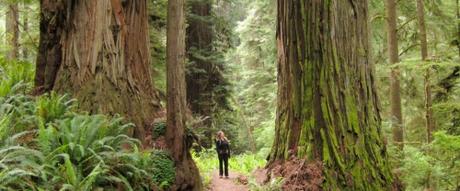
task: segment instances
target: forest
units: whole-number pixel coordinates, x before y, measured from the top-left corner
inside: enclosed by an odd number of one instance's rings
[[[111,190],[232,191],[340,191],[460,191],[460,0],[137,0],[0,0],[0,190],[63,191]],[[230,174],[223,177],[222,165],[227,159]]]

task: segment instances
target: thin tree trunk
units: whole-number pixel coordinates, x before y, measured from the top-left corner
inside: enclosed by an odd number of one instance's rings
[[[430,75],[431,71],[428,67],[425,72],[425,77],[424,81],[425,85],[425,104],[426,120],[427,142],[431,142],[432,140],[432,133],[435,128],[435,125],[433,117],[432,107],[432,103]],[[424,4],[423,0],[417,0],[417,12],[419,28],[419,36],[421,43],[421,52],[422,62],[424,63],[427,61],[428,53],[427,36],[426,31],[424,11]]]
[[[16,3],[12,3],[8,4],[6,16],[6,31],[7,41],[10,47],[10,49],[7,55],[7,59],[12,59],[10,60],[18,59],[19,51],[19,16],[18,3],[14,2]]]
[[[456,2],[457,22],[457,45],[459,53],[459,57],[460,55],[460,21],[459,23],[460,17],[460,0],[457,0]]]
[[[27,4],[23,4],[23,6],[24,10],[22,15],[23,17],[23,33],[28,34],[29,32],[29,14],[28,16],[29,9]],[[24,39],[22,41],[22,56],[24,60],[27,60],[29,56],[29,53],[28,48],[29,47],[25,46]]]
[[[278,0],[278,26],[277,30],[278,54],[278,98],[275,138],[269,160],[270,165],[284,162],[294,156],[307,158],[309,162],[318,161],[322,164],[322,175],[321,190],[391,190],[394,182],[381,130],[381,121],[379,111],[379,107],[369,50],[368,23],[368,5],[366,0],[335,1],[319,0],[315,1],[307,0]],[[307,181],[306,177],[297,177]]]
[[[251,149],[250,149],[254,154],[256,151],[256,145],[253,133],[254,129],[251,125],[246,118],[246,116],[242,111],[242,106],[240,102],[236,99],[233,99],[233,102],[237,104],[238,109],[237,109],[239,117],[240,117],[247,131],[248,135],[248,141]]]
[[[397,32],[397,28],[396,17],[397,19],[396,10],[396,0],[386,0],[387,22],[387,32],[388,50],[390,65],[392,65],[390,77],[390,99],[391,115],[393,136],[393,140],[398,146],[402,151],[404,146],[403,143],[404,139],[403,132],[403,122],[401,105],[400,84],[400,70],[398,66],[393,66],[399,62],[398,47]]]
[[[166,137],[168,145],[176,164],[176,175],[175,184],[172,190],[202,190],[201,181],[198,170],[190,154],[189,150],[191,146],[191,142],[186,138],[187,136],[185,131],[186,127],[186,112],[187,106],[186,102],[185,63],[186,59],[185,50],[185,0],[168,0],[167,30],[167,113],[167,126]]]
[[[37,66],[36,86],[41,87],[46,91],[52,90],[62,93],[68,93],[78,99],[80,108],[92,113],[120,114],[136,125],[132,133],[137,138],[145,142],[146,133],[161,107],[157,93],[152,84],[149,69],[149,40],[147,16],[147,0],[129,0],[121,2],[121,0],[85,0],[75,1],[41,0],[41,36]]]

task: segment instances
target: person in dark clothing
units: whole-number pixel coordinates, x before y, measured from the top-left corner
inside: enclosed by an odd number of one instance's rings
[[[221,179],[225,171],[225,176],[227,179],[229,175],[228,170],[228,160],[230,156],[230,147],[228,139],[227,139],[222,131],[220,131],[217,133],[216,144],[216,149],[218,154],[219,162],[219,174]]]

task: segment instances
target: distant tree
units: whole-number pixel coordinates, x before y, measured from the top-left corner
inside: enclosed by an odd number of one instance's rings
[[[10,46],[10,49],[7,55],[8,60],[9,59],[17,59],[19,55],[19,12],[18,3],[16,2],[9,2],[8,4],[7,2],[6,25],[6,33],[8,45]]]
[[[425,98],[425,117],[426,123],[427,139],[428,143],[432,141],[432,133],[435,129],[435,125],[433,117],[432,104],[432,95],[430,78],[431,74],[430,67],[425,70],[424,82]],[[423,0],[417,0],[417,14],[419,30],[419,36],[421,48],[421,54],[422,62],[426,62],[428,58],[428,49],[426,29],[425,22],[425,17],[424,4]]]
[[[29,32],[29,25],[28,6],[25,2],[23,5],[23,11],[24,13],[22,15],[23,19],[22,26],[23,33],[28,34]],[[22,48],[22,58],[26,60],[27,60],[29,56],[29,52],[28,47],[27,47],[23,45]]]
[[[387,49],[389,57],[390,65],[392,65],[390,76],[390,99],[391,115],[393,136],[393,140],[398,146],[402,151],[404,145],[403,122],[401,103],[400,76],[400,71],[399,66],[393,66],[399,62],[398,42],[397,35],[397,29],[396,0],[386,0],[387,24],[387,39],[388,45]]]
[[[322,183],[322,190],[391,190],[394,182],[387,157],[386,148],[381,131],[381,124],[379,104],[374,83],[373,66],[369,60],[368,9],[367,0],[335,1],[278,0],[278,27],[277,31],[278,53],[278,100],[275,139],[269,159],[271,164],[287,160],[292,156],[305,157],[311,161],[318,161],[322,163],[322,174],[325,179]]]
[[[189,62],[186,67],[187,100],[193,113],[197,115],[208,117],[204,122],[205,129],[204,132],[206,139],[202,141],[204,146],[210,148],[212,145],[213,129],[211,129],[213,123],[217,122],[217,118],[220,112],[225,110],[229,110],[229,105],[228,101],[229,93],[228,87],[229,83],[224,76],[225,68],[223,60],[224,50],[219,50],[215,47],[217,38],[215,27],[215,22],[219,21],[213,13],[213,1],[207,0],[190,0],[188,4],[190,8],[187,18],[188,23],[186,39],[186,52]],[[225,25],[225,23],[220,24]]]

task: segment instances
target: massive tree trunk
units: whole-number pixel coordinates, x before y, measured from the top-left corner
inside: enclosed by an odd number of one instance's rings
[[[398,66],[392,66],[399,62],[398,44],[397,35],[397,28],[396,17],[397,19],[396,10],[396,0],[386,0],[387,24],[387,32],[388,52],[390,65],[392,65],[390,77],[390,101],[392,126],[393,138],[394,143],[402,150],[404,145],[403,143],[404,139],[403,132],[403,124],[401,104],[400,85],[400,79],[399,81],[400,74],[400,70]]]
[[[187,105],[186,101],[185,64],[186,59],[185,50],[185,0],[168,0],[167,32],[167,124],[166,139],[170,150],[173,156],[176,166],[176,181],[172,190],[201,190],[202,186],[198,170],[190,154],[189,150],[191,146],[190,140],[186,139],[186,113]]]
[[[431,69],[427,68],[425,72],[424,82],[425,90],[425,112],[427,136],[427,142],[432,142],[432,133],[435,128],[435,125],[433,117],[432,105],[431,86],[430,77]],[[427,36],[426,31],[424,11],[424,4],[423,0],[417,0],[417,11],[419,30],[419,36],[421,44],[421,54],[422,62],[424,63],[427,61],[428,53]]]
[[[305,157],[311,161],[318,161],[322,163],[322,175],[325,179],[321,186],[323,190],[391,190],[393,180],[381,131],[381,121],[379,113],[379,104],[374,83],[373,66],[369,60],[368,7],[367,0],[334,1],[318,0],[314,1],[306,0],[278,0],[278,27],[277,31],[278,53],[278,100],[275,139],[270,156],[270,164],[274,164],[287,159],[292,155],[299,157]]]
[[[17,59],[19,54],[19,16],[18,3],[14,2],[16,3],[10,3],[7,5],[6,22],[6,35],[8,44],[10,47],[10,49],[7,55],[7,59]]]
[[[81,108],[92,113],[120,114],[135,124],[134,136],[144,141],[145,131],[150,125],[161,106],[156,92],[152,84],[149,69],[149,43],[146,0],[129,0],[125,1],[117,0],[81,0],[77,1],[41,0],[41,21],[40,26],[41,36],[37,66],[36,86],[46,91],[53,90],[62,93],[68,93],[78,99]]]

